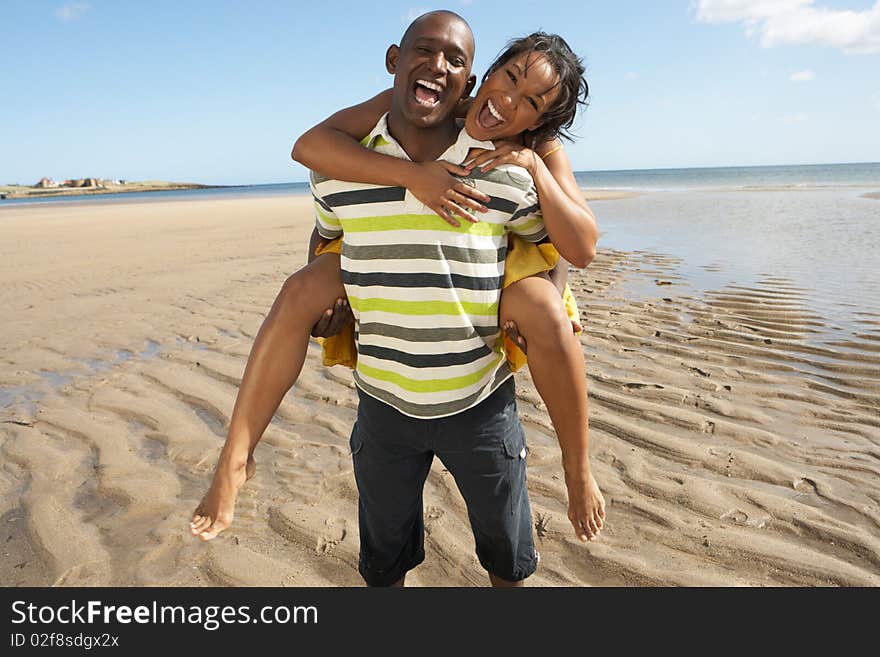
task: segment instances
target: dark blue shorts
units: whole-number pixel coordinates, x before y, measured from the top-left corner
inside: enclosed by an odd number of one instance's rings
[[[428,420],[409,417],[358,389],[359,399],[358,415],[350,440],[355,475],[359,493],[360,573],[369,586],[389,586],[424,560],[423,486],[435,454],[452,474],[466,503],[479,561],[488,572],[509,581],[523,580],[534,572],[537,562],[526,482],[525,436],[517,414],[514,382],[512,376],[486,399],[475,407],[449,417]]]

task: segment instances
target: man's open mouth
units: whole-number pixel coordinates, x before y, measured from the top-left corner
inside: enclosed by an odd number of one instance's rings
[[[504,118],[496,108],[490,99],[489,98],[480,110],[477,116],[477,121],[481,128],[488,130],[495,128],[501,125],[505,122]]]
[[[443,87],[436,83],[423,79],[419,79],[415,82],[414,89],[414,95],[417,102],[422,105],[428,108],[432,108],[438,104],[442,97]]]

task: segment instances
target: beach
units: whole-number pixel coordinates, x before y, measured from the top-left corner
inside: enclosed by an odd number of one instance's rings
[[[304,264],[313,220],[308,196],[271,197],[95,204],[18,206],[0,209],[0,303],[4,309],[0,347],[0,541],[0,581],[5,586],[359,586],[357,498],[348,441],[358,400],[349,369],[321,367],[319,347],[313,342],[302,376],[287,396],[256,451],[257,473],[240,491],[234,524],[216,540],[204,544],[189,534],[189,516],[209,486],[251,343],[284,279]],[[587,269],[569,274],[586,329],[580,338],[589,377],[591,464],[607,503],[607,524],[598,541],[581,545],[570,527],[558,445],[548,415],[526,371],[516,375],[518,403],[528,443],[528,485],[541,564],[528,586],[814,586],[875,586],[880,584],[880,305],[855,298],[845,321],[826,305],[811,303],[812,289],[770,250],[758,270],[743,276],[731,259],[679,255],[659,249],[623,249],[617,243],[626,209],[679,204],[613,190],[592,195],[602,235],[597,257]],[[475,556],[467,511],[451,476],[436,459],[425,488],[426,560],[406,577],[413,586],[482,586],[489,583]],[[852,273],[824,272],[841,282],[876,275],[863,269]],[[852,202],[880,210],[876,200],[854,194]],[[833,298],[839,288],[816,286]]]

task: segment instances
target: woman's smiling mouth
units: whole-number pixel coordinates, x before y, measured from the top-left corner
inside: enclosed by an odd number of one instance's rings
[[[494,129],[501,125],[506,121],[502,115],[498,111],[490,99],[487,99],[486,104],[482,107],[477,116],[477,122],[480,127],[487,130]]]

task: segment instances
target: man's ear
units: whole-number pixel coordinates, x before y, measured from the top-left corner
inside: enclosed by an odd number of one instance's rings
[[[469,97],[476,84],[476,75],[471,75],[468,79],[461,97],[464,98]]]
[[[399,55],[399,48],[396,44],[392,44],[386,52],[386,69],[389,74],[395,75],[398,63]]]

